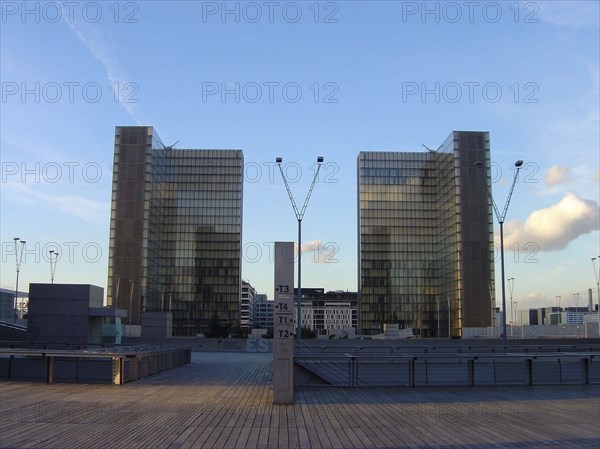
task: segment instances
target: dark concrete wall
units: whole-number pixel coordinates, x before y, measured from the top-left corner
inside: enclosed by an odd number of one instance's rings
[[[142,337],[153,338],[163,338],[172,336],[172,313],[168,312],[142,312]]]
[[[103,288],[87,284],[30,284],[28,327],[28,340],[34,342],[61,343],[69,343],[84,344],[88,342],[88,331],[89,311],[90,307],[102,307],[103,301]]]

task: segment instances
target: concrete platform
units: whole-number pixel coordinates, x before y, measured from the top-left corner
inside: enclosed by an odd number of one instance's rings
[[[558,448],[598,448],[600,444],[600,388],[596,386],[457,388],[366,388],[362,389],[307,387],[296,390],[296,406],[272,406],[271,401],[271,354],[217,353],[194,353],[190,364],[124,385],[60,384],[41,384],[10,381],[0,382],[0,447],[5,448],[277,448],[415,448],[419,449]]]

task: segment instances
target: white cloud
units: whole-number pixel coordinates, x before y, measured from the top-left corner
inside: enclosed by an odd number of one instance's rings
[[[567,194],[560,202],[547,208],[535,211],[526,219],[524,223],[518,220],[513,220],[505,224],[505,247],[509,247],[515,243],[524,245],[530,242],[536,245],[542,251],[550,251],[564,248],[572,241],[583,235],[599,229],[599,220],[600,216],[598,204],[594,201],[580,198],[573,194]]]
[[[84,220],[91,223],[95,223],[99,220],[104,220],[108,213],[109,207],[108,203],[99,202],[75,195],[56,195],[40,192],[33,189],[24,183],[12,182],[4,183],[4,187],[16,192],[20,201],[24,201],[31,204],[43,204],[57,210]]]
[[[547,171],[545,176],[544,183],[550,187],[555,186],[561,184],[565,184],[569,182],[567,175],[570,169],[567,167],[551,166]]]
[[[332,242],[323,243],[322,241],[318,240],[311,241],[302,243],[301,247],[302,255],[305,259],[308,257],[315,263],[332,263],[338,260],[336,256],[338,251],[338,247],[336,243]],[[295,246],[297,252],[297,243]]]
[[[136,87],[135,83],[131,84],[126,84],[131,82],[121,68],[117,58],[113,56],[105,44],[101,35],[98,31],[89,24],[84,27],[75,20],[65,20],[65,22],[74,33],[79,40],[86,46],[92,55],[106,70],[106,74],[111,86],[119,86],[116,90],[118,93],[118,101],[132,117],[136,120],[137,124],[141,123],[134,110],[135,98],[128,98],[132,93],[132,87]],[[67,11],[64,11],[63,17],[69,17]]]
[[[591,1],[576,1],[570,0],[568,1],[545,1],[536,3],[539,7],[539,16],[541,20],[556,25],[576,28],[591,27],[599,27],[599,3]]]
[[[546,295],[540,292],[531,292],[526,294],[525,300],[535,302],[546,301]]]

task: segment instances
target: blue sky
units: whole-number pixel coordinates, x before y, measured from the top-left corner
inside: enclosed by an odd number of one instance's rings
[[[296,222],[279,174],[272,172],[275,156],[282,156],[297,202],[302,203],[313,176],[311,169],[317,156],[324,155],[326,163],[303,221],[303,240],[308,250],[303,259],[303,286],[356,290],[356,155],[363,150],[424,151],[423,144],[436,149],[452,130],[483,130],[491,132],[492,159],[495,167],[494,197],[503,206],[513,174],[510,168],[518,158],[526,161],[506,219],[506,275],[515,278],[514,297],[520,308],[556,304],[555,296],[562,295],[561,305],[573,304],[573,293],[580,292],[580,305],[587,301],[587,289],[595,286],[591,258],[599,255],[599,7],[597,2],[463,2],[193,2],[128,2],[3,2],[0,37],[2,90],[0,132],[2,168],[0,234],[2,245],[1,285],[11,288],[15,281],[14,236],[27,241],[27,253],[21,269],[20,285],[50,281],[49,249],[60,251],[55,281],[106,285],[114,128],[118,125],[153,125],[165,143],[181,148],[243,148],[247,170],[244,197],[244,278],[272,297],[272,241],[296,239]]]

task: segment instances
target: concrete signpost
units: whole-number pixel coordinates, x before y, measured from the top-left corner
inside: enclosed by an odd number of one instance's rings
[[[274,308],[273,361],[273,404],[294,404],[293,384],[294,320],[294,242],[275,242],[275,262],[274,285],[275,289]]]

